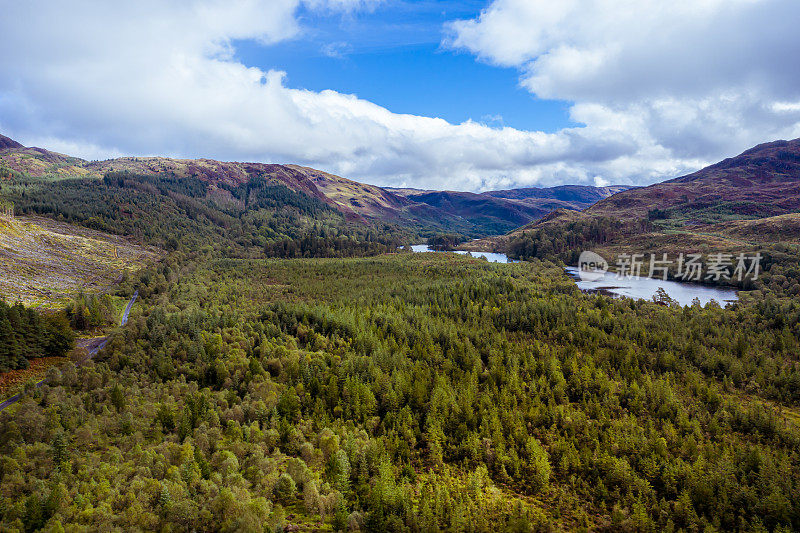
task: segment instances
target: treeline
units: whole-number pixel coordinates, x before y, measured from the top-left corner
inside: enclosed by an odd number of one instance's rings
[[[573,529],[633,531],[797,530],[800,526],[800,434],[790,418],[800,404],[800,304],[794,299],[759,291],[727,310],[716,306],[677,308],[580,294],[557,266],[542,261],[501,266],[442,254],[400,254],[376,259],[277,261],[223,259],[190,264],[170,257],[143,274],[140,294],[150,294],[151,309],[133,315],[128,327],[78,376],[70,366],[15,411],[1,413],[1,527],[34,530],[38,528],[225,530],[282,530],[287,528],[383,531],[516,531]]]
[[[29,366],[29,359],[41,357],[62,357],[74,347],[75,335],[69,327],[69,323],[63,313],[42,314],[31,308],[27,308],[18,303],[10,306],[0,299],[0,372],[18,369],[23,369]]]
[[[310,258],[317,257],[338,258],[372,256],[396,251],[402,242],[399,238],[390,236],[383,237],[374,232],[368,235],[360,235],[320,236],[309,233],[302,237],[294,239],[285,239],[281,241],[270,243],[265,246],[265,257],[288,258]]]
[[[451,250],[461,243],[465,242],[466,238],[459,234],[438,234],[428,238],[427,241],[428,246],[436,250]]]

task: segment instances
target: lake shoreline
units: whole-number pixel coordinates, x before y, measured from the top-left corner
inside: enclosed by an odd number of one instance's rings
[[[591,294],[600,294],[614,298],[627,297],[641,300],[654,301],[654,297],[660,288],[666,291],[667,295],[682,306],[693,305],[695,299],[699,300],[700,305],[706,305],[713,300],[722,306],[738,301],[738,291],[731,288],[724,288],[697,283],[641,277],[633,277],[617,278],[614,272],[605,272],[600,280],[592,281],[581,280],[578,267],[566,266],[564,271],[575,283],[581,291]],[[506,254],[491,252],[484,252],[457,250],[438,250],[425,244],[411,245],[413,253],[452,253],[479,258],[483,257],[490,262],[499,263],[514,263],[518,262],[508,258]]]
[[[590,281],[581,279],[578,267],[569,266],[564,268],[567,274],[583,292],[601,294],[616,297],[626,297],[652,301],[659,288],[664,289],[668,295],[682,306],[693,305],[695,297],[703,306],[715,300],[721,307],[739,300],[738,291],[732,288],[713,286],[696,283],[636,276],[618,278],[614,272],[605,272],[601,279]]]

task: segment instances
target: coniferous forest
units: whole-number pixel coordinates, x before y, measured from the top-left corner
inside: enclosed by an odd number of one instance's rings
[[[0,299],[0,372],[28,367],[28,359],[39,357],[50,356],[58,357],[65,355],[74,345],[75,335],[63,313],[43,315],[30,308],[25,307],[18,303],[9,305]]]
[[[233,189],[222,203],[196,182],[112,174],[100,183],[81,180],[5,185],[21,213],[38,213],[108,231],[134,235],[164,250],[159,260],[118,285],[116,296],[140,295],[126,327],[117,329],[97,356],[78,367],[69,362],[48,372],[48,382],[0,413],[0,529],[11,531],[557,531],[794,531],[800,526],[800,304],[794,296],[796,270],[776,261],[736,304],[679,307],[581,293],[566,276],[557,257],[503,265],[452,254],[391,253],[410,236],[401,229],[352,225],[325,205],[257,181],[249,191]],[[2,357],[9,369],[25,363],[25,357],[71,348],[71,332],[108,323],[112,310],[107,298],[79,295],[62,314],[42,315],[21,306],[0,306],[0,335],[16,352]]]

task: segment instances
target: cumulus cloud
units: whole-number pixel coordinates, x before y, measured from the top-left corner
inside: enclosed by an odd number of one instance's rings
[[[468,49],[488,61],[519,67],[526,87],[543,96],[573,99],[572,118],[585,126],[547,133],[491,126],[471,121],[456,125],[437,118],[398,114],[352,95],[287,88],[283,72],[247,67],[234,59],[233,41],[250,38],[266,44],[303,36],[295,14],[302,1],[307,8],[343,12],[380,6],[375,0],[214,0],[125,2],[31,0],[6,4],[0,23],[0,45],[9,52],[0,56],[0,129],[28,144],[37,143],[86,157],[106,157],[123,153],[302,163],[377,184],[473,190],[540,184],[577,183],[646,183],[692,170],[739,147],[798,129],[800,99],[787,80],[782,85],[768,76],[769,66],[742,68],[751,84],[724,82],[688,91],[675,82],[656,92],[626,86],[643,74],[628,64],[640,53],[639,68],[644,68],[647,51],[627,48],[646,44],[643,29],[629,30],[641,37],[609,38],[622,27],[636,25],[628,19],[614,22],[609,14],[597,21],[603,26],[587,36],[576,35],[589,27],[589,18],[604,15],[600,7],[583,15],[577,7],[591,5],[640,12],[638,1],[553,2],[498,0],[476,20],[456,22],[450,28],[450,46]],[[672,16],[664,25],[675,39],[682,20]],[[722,2],[705,1],[703,12],[722,12]],[[728,0],[740,12],[758,0]],[[674,75],[701,71],[702,59],[694,58],[694,65]],[[666,53],[667,43],[654,46],[656,58]],[[698,17],[685,1],[684,15]]]
[[[622,129],[635,136],[643,149],[659,152],[659,147],[676,162],[711,161],[762,141],[800,136],[800,71],[790,64],[800,51],[800,42],[795,23],[800,17],[800,4],[792,0],[596,0],[551,2],[546,0],[495,0],[477,19],[451,22],[446,45],[467,50],[489,63],[520,68],[521,84],[539,97],[573,101],[572,117],[592,129]]]

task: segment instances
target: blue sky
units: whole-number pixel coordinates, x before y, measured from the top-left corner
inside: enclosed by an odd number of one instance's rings
[[[460,123],[470,119],[493,127],[508,126],[524,130],[552,132],[574,125],[569,116],[569,102],[540,99],[519,85],[519,71],[515,68],[504,68],[478,61],[472,54],[445,48],[441,45],[447,21],[476,18],[487,2],[411,1],[407,2],[385,2],[372,9],[342,13],[329,10],[311,10],[301,5],[296,15],[303,31],[292,40],[266,45],[254,40],[234,41],[237,61],[265,70],[275,69],[287,72],[285,86],[318,91],[329,89],[359,97],[385,107],[393,112],[443,118],[452,123]]]

